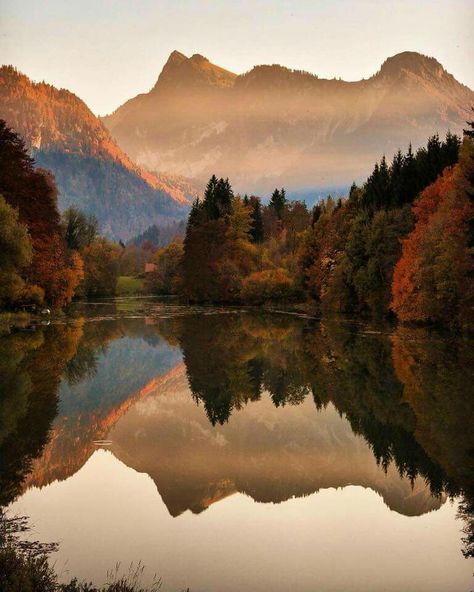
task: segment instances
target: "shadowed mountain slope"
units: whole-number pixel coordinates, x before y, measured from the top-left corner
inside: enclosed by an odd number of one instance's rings
[[[5,119],[8,125],[21,135],[38,164],[54,173],[60,191],[59,206],[63,210],[72,205],[95,215],[98,219],[101,231],[111,236],[126,239],[147,228],[150,224],[184,217],[194,192],[191,184],[163,175],[154,175],[136,165],[119,147],[103,124],[77,96],[67,90],[59,89],[45,83],[35,83],[9,65],[0,69],[0,118]]]

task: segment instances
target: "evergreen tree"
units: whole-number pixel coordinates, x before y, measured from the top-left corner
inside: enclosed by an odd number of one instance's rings
[[[463,130],[463,135],[468,138],[474,140],[474,120],[466,121],[467,125],[468,123],[468,128]],[[474,107],[471,107],[471,109],[474,113]]]
[[[376,187],[376,205],[377,209],[384,208],[389,206],[391,202],[390,179],[389,169],[387,164],[385,155],[383,155],[380,163],[379,170],[379,174],[378,183]]]
[[[400,205],[407,203],[411,203],[418,193],[419,184],[417,174],[417,167],[411,144],[410,142],[407,154],[404,156],[403,161],[400,196],[401,200]]]
[[[321,204],[316,204],[313,208],[312,212],[312,216],[311,225],[313,229],[315,225],[321,216],[323,212],[323,208],[322,208]]]
[[[458,161],[461,142],[460,138],[456,135],[448,131],[446,137],[445,141],[441,147],[441,166],[443,169],[448,166],[452,166]]]
[[[403,202],[403,165],[404,165],[402,152],[399,149],[394,156],[390,168],[390,182],[391,204],[394,207],[400,207]]]
[[[228,179],[219,179],[214,175],[213,175],[206,186],[203,203],[206,212],[209,220],[216,220],[231,213],[232,203],[233,192]]]
[[[372,174],[368,178],[364,187],[364,191],[362,203],[363,207],[367,210],[372,211],[376,206],[377,200],[378,188],[380,184],[380,177],[379,164],[375,162],[374,168]]]
[[[261,202],[259,198],[253,195],[247,202],[251,208],[251,226],[250,233],[253,243],[262,243],[264,239],[264,231]],[[244,202],[245,204],[245,197]]]
[[[282,218],[284,209],[287,201],[286,197],[286,193],[284,188],[280,189],[282,190],[275,189],[270,199],[269,206],[273,208],[279,220],[283,219]]]
[[[204,193],[203,206],[207,213],[209,219],[217,219],[219,216],[219,211],[217,205],[216,191],[218,182],[217,176],[212,175],[206,186],[205,192]],[[193,208],[199,204],[197,203],[193,204]]]
[[[442,147],[438,134],[436,134],[428,139],[427,148],[427,177],[424,184],[429,184],[435,181],[444,168],[442,160]]]

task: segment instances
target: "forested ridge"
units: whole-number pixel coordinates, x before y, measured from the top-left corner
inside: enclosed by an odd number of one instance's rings
[[[241,303],[259,305],[269,302],[302,303],[319,314],[343,313],[357,315],[396,316],[400,321],[439,323],[457,327],[473,327],[474,155],[473,125],[470,121],[462,139],[450,133],[443,139],[433,135],[422,149],[398,151],[389,162],[383,155],[362,187],[353,184],[347,198],[325,198],[310,211],[304,202],[288,200],[285,189],[275,189],[267,204],[259,196],[235,195],[229,180],[212,176],[201,199],[194,202],[185,228],[177,223],[162,227],[154,225],[126,245],[99,237],[95,218],[72,207],[60,217],[57,206],[57,190],[52,175],[35,166],[20,138],[2,122],[0,129],[1,175],[0,185],[2,234],[5,244],[0,272],[5,279],[0,296],[2,306],[45,302],[59,309],[76,297],[114,296],[119,275],[143,277],[147,292],[178,295],[189,302]],[[154,263],[145,277],[146,263]]]
[[[176,291],[192,301],[239,302],[257,304],[269,301],[306,301],[323,314],[339,312],[360,315],[395,315],[402,321],[436,322],[459,326],[471,325],[473,318],[473,192],[474,148],[472,122],[462,141],[450,132],[443,141],[436,135],[429,139],[426,146],[413,153],[410,145],[406,153],[398,151],[389,164],[384,155],[362,187],[352,185],[348,198],[335,200],[330,196],[308,211],[304,202],[287,200],[284,189],[274,191],[267,206],[257,197],[235,196],[228,180],[212,177],[207,186],[203,199],[195,202],[188,220],[181,265],[177,270]]]

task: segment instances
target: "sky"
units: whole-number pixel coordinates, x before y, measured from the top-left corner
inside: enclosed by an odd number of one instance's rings
[[[356,80],[373,75],[387,57],[406,50],[416,51],[435,57],[461,82],[474,89],[474,36],[471,31],[474,20],[474,1],[468,0],[153,0],[0,0],[0,55],[2,64],[12,64],[35,81],[44,81],[74,91],[97,114],[103,115],[111,112],[128,99],[152,87],[169,55],[174,49],[189,55],[200,53],[215,63],[237,73],[243,73],[258,64],[279,64],[312,72],[321,77]]]

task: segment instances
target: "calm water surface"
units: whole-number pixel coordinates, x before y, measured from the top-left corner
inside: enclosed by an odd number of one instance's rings
[[[474,461],[474,360],[473,341],[449,338],[421,329],[368,327],[345,321],[317,321],[292,315],[184,307],[143,299],[76,306],[65,321],[16,329],[0,337],[0,505],[8,505],[10,513],[30,516],[36,539],[60,542],[54,565],[64,581],[75,576],[100,583],[118,561],[125,568],[140,561],[146,565],[145,580],[157,572],[163,579],[163,591],[177,591],[189,586],[192,591],[393,591],[466,592],[472,588],[473,560],[464,557],[473,551]]]

